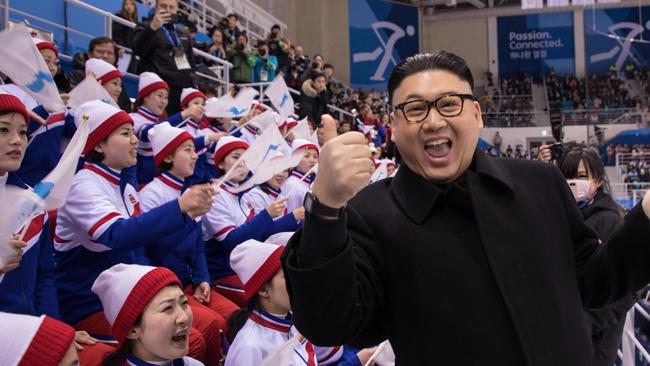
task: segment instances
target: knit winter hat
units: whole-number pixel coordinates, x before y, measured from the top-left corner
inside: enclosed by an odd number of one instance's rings
[[[180,104],[181,108],[185,107],[189,102],[195,98],[200,97],[204,99],[205,101],[206,97],[201,91],[193,88],[183,88],[181,95],[181,102]]]
[[[115,78],[122,78],[122,74],[119,70],[109,63],[103,60],[95,58],[91,58],[85,62],[85,73],[92,72],[95,76],[96,80],[101,84],[103,84]]]
[[[176,127],[172,127],[167,121],[156,125],[151,129],[149,131],[149,138],[151,142],[154,155],[154,159],[156,166],[159,166],[167,156],[174,152],[178,147],[188,140],[193,141],[194,139],[190,133],[182,129]]]
[[[58,57],[58,48],[54,43],[38,38],[32,38],[32,40],[36,46],[39,50],[47,49],[52,50],[55,54],[56,57]]]
[[[285,120],[278,123],[278,128],[282,128],[286,126],[289,130],[290,129],[298,125],[299,121],[294,118],[290,116],[285,119]]]
[[[166,89],[168,92],[170,89],[167,83],[161,79],[158,75],[152,72],[144,72],[139,75],[138,92],[137,99],[141,100],[148,95],[156,90],[161,89]]]
[[[57,366],[66,354],[75,337],[75,330],[68,325],[45,315],[38,317],[28,315],[4,313],[0,313],[0,365],[38,366]]]
[[[133,120],[126,112],[100,100],[93,100],[82,104],[76,111],[74,116],[76,125],[80,125],[83,122],[88,123],[90,132],[85,146],[83,152],[84,155],[88,155],[96,145],[106,138],[119,127],[126,123],[133,125]]]
[[[305,139],[294,139],[292,143],[292,153],[294,153],[300,150],[307,149],[312,149],[317,151],[318,152],[319,151],[319,147],[317,145],[310,141]]]
[[[245,297],[247,301],[256,294],[263,285],[271,280],[281,267],[280,258],[285,246],[259,242],[256,240],[250,239],[236,246],[231,253],[230,258],[230,263],[231,267],[236,273],[241,281],[244,285]]]
[[[239,148],[248,149],[250,145],[245,141],[233,136],[224,136],[219,139],[215,148],[214,157],[214,165],[218,166],[221,161],[232,151]]]
[[[253,101],[251,108],[251,110],[257,109],[258,110],[261,112],[265,112],[266,110],[265,106],[261,103],[257,101]]]
[[[4,93],[0,93],[0,114],[12,112],[18,113],[22,115],[25,119],[26,123],[29,123],[29,115],[27,110],[25,106],[18,97],[13,95]]]
[[[129,331],[150,301],[155,297],[160,290],[169,285],[174,284],[182,285],[176,275],[167,268],[138,265],[117,264],[101,273],[95,281],[91,289],[99,298],[103,306],[105,317],[112,326],[112,334],[120,344],[124,341]]]

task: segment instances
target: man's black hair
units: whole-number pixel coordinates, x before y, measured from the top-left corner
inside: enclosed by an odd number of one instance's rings
[[[455,75],[461,79],[469,83],[472,91],[474,87],[474,80],[470,69],[465,60],[458,56],[450,52],[444,51],[437,51],[430,53],[421,53],[406,58],[399,63],[393,70],[389,79],[388,84],[389,99],[392,104],[394,92],[405,78],[417,73],[430,70],[442,70],[447,71]]]
[[[101,36],[102,37],[97,37],[92,39],[89,44],[89,53],[92,53],[97,45],[108,43],[111,43],[114,47],[115,45],[114,41],[110,38],[109,37]]]

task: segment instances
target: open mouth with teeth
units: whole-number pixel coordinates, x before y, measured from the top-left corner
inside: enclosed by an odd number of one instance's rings
[[[171,338],[173,342],[177,342],[178,343],[187,341],[188,333],[187,331],[184,331],[176,335]]]
[[[425,146],[425,150],[427,154],[434,158],[442,158],[448,155],[451,150],[452,145],[452,141],[448,138],[440,138],[427,143]]]

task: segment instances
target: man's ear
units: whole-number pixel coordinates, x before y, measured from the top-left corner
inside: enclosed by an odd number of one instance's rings
[[[391,112],[389,115],[389,117],[392,127],[392,132],[390,137],[391,141],[391,142],[395,143],[395,137],[397,130],[397,126],[398,124],[395,117],[395,112]]]
[[[477,101],[475,101],[473,102],[475,117],[479,123],[479,128],[483,128],[484,126],[481,109],[480,103]]]

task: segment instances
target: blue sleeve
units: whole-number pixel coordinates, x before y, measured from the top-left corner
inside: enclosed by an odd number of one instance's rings
[[[181,114],[181,112],[180,112],[168,117],[166,120],[171,126],[175,127],[182,123],[184,119],[183,118]]]
[[[331,364],[329,365],[336,366],[362,366],[360,361],[357,355],[358,350],[348,346],[344,346],[344,351],[340,358],[337,362]]]
[[[149,138],[148,133],[150,129],[156,126],[155,122],[151,124],[148,124],[142,127],[140,131],[140,133],[138,137],[140,141],[148,142],[150,141]]]
[[[167,256],[173,253],[177,246],[185,241],[189,235],[191,235],[195,226],[191,221],[186,227],[171,234],[155,239],[146,244],[147,247],[146,254],[161,264]]]
[[[44,314],[60,320],[57,292],[55,284],[54,273],[55,268],[54,259],[54,253],[52,241],[49,232],[49,222],[46,222],[39,239],[39,254],[37,280],[35,291],[35,307],[38,315]]]
[[[252,239],[263,241],[271,235],[266,233],[270,232],[273,225],[273,220],[265,209],[264,210],[252,218],[252,219],[230,231],[226,237],[221,243],[229,251],[235,248],[239,244],[247,240]]]
[[[205,136],[198,136],[194,138],[194,143],[196,151],[197,150],[201,150],[205,148],[206,146],[206,142],[205,144],[206,139]]]
[[[76,125],[74,121],[74,115],[70,114],[71,113],[66,113],[65,120],[63,136],[64,137],[68,138],[72,138],[76,131],[77,130]]]
[[[98,242],[107,246],[113,249],[130,249],[142,247],[153,242],[162,243],[159,245],[167,245],[170,240],[178,240],[178,236],[187,235],[186,230],[193,220],[188,216],[180,212],[179,200],[173,200],[151,210],[138,216],[127,219],[121,219],[116,221],[98,238]]]
[[[44,106],[40,105],[39,105],[31,110],[44,119],[47,119],[49,115],[49,114],[45,108]]]
[[[265,233],[266,237],[270,236],[277,233],[284,232],[291,232],[295,231],[302,226],[301,222],[296,221],[293,213],[289,213],[274,221],[272,226],[269,231],[270,232]],[[262,211],[266,213],[266,210]]]
[[[196,243],[196,247],[194,259],[192,265],[192,269],[193,285],[197,285],[203,282],[207,282],[210,283],[210,276],[208,270],[206,257],[205,252],[205,244],[202,237],[202,225],[198,225],[198,231]]]

